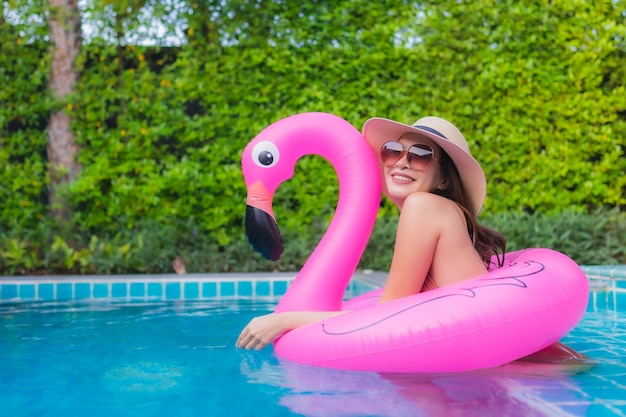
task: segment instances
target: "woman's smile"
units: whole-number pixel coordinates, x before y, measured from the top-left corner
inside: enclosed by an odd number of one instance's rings
[[[394,182],[402,184],[411,183],[415,181],[415,179],[409,176],[399,172],[391,173],[391,177]]]

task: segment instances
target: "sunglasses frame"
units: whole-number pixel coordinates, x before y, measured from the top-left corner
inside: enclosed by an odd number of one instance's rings
[[[413,169],[417,171],[425,171],[432,165],[433,161],[438,160],[435,153],[435,149],[430,145],[423,143],[416,143],[405,149],[399,141],[389,141],[384,143],[381,147],[380,156],[381,154],[381,161],[384,166],[391,167],[399,161],[406,155],[407,161],[411,167]],[[414,166],[415,158],[421,158],[423,157],[416,152],[410,152],[413,147],[424,150],[431,150],[431,158],[425,167],[418,167]],[[388,162],[390,158],[384,156],[384,149],[389,143],[399,144],[402,148],[399,154],[399,157],[392,162]],[[391,149],[392,151],[397,152],[399,151]]]

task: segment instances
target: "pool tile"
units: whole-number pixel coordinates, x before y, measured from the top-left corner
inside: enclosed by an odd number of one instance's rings
[[[257,296],[270,296],[271,294],[271,290],[270,283],[267,281],[257,281],[255,287],[255,292]]]
[[[59,283],[56,287],[56,299],[59,300],[63,300],[72,299],[73,297],[73,291],[72,284],[70,283]]]
[[[95,283],[93,286],[93,297],[96,298],[104,298],[108,297],[109,293],[108,289],[108,285],[103,283]]]
[[[0,294],[0,298],[5,299],[10,299],[17,298],[18,294],[18,286],[14,284],[3,284],[1,287]]]
[[[274,281],[273,290],[273,295],[276,296],[280,296],[284,295],[288,287],[288,283],[285,281]]]
[[[111,296],[114,298],[123,298],[127,297],[127,284],[125,283],[113,283],[111,286]]]
[[[589,276],[598,276],[626,280],[626,265],[585,265],[581,267],[585,273]]]
[[[215,282],[206,282],[202,284],[202,297],[205,298],[212,298],[217,296],[217,283]]]
[[[613,309],[614,303],[614,296],[613,298],[614,293],[610,292],[598,292],[596,293],[592,293],[590,299],[590,305],[591,311],[596,311],[600,310]]]
[[[74,290],[75,294],[74,293],[74,298],[79,299],[91,298],[91,285],[88,283],[76,283],[75,286]]]
[[[146,294],[150,297],[161,297],[163,294],[163,287],[161,283],[148,283],[148,294]]]
[[[626,292],[620,292],[622,291],[618,292],[615,292],[615,310],[618,311],[626,311]]]
[[[188,279],[178,280],[174,277],[163,278],[159,277],[150,278],[146,281],[138,277],[126,279],[113,277],[111,281],[99,279],[91,280],[87,277],[81,277],[71,281],[66,279],[55,282],[48,278],[21,280],[10,280],[5,283],[0,283],[0,299],[5,300],[21,299],[26,300],[56,300],[99,298],[138,298],[189,299],[244,296],[280,297],[285,294],[293,278],[279,274],[274,277],[270,274],[258,278],[253,276],[249,279],[239,276],[231,278],[227,275],[220,277],[201,278],[197,281]],[[626,309],[626,266],[590,266],[585,269],[593,285],[587,311],[595,311],[603,309],[622,311]],[[345,294],[349,298],[373,289],[369,282],[356,281],[350,283]]]
[[[134,282],[130,284],[130,296],[133,297],[144,297],[145,295],[145,284],[144,282],[136,283],[138,282]]]
[[[175,282],[177,283],[167,283],[165,286],[165,295],[166,299],[180,299],[181,297],[181,286],[179,282]]]
[[[220,285],[220,296],[224,297],[228,297],[236,295],[235,294],[235,283],[231,281],[227,281],[225,282],[221,282]]]
[[[38,285],[37,290],[37,297],[41,300],[47,301],[54,300],[55,298],[54,288],[54,284],[50,283],[42,283]]]
[[[25,284],[19,286],[19,297],[22,299],[35,299],[35,285],[33,284]]]
[[[237,288],[237,295],[240,296],[246,296],[248,297],[253,295],[253,289],[252,282],[250,281],[242,281],[238,283]]]
[[[184,285],[184,298],[187,299],[194,299],[199,298],[199,283],[195,282],[186,282]]]

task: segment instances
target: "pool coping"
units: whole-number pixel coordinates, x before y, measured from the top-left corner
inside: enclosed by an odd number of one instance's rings
[[[153,300],[199,300],[233,298],[263,298],[276,300],[283,295],[296,276],[296,272],[261,272],[257,273],[212,273],[166,274],[98,275],[65,275],[0,277],[0,304],[7,303],[38,301],[67,301],[71,300],[98,301],[124,300],[128,301]],[[380,287],[384,284],[386,273],[368,270],[356,272],[349,283],[346,292],[346,298]]]
[[[222,273],[154,274],[93,275],[14,276],[0,277],[0,304],[33,301],[58,301],[81,300],[85,301],[136,300],[199,300],[233,298],[260,298],[276,300],[285,293],[290,283],[295,279],[297,272],[259,272],[255,273]],[[607,308],[626,311],[626,265],[581,265],[589,280],[590,288],[590,303],[597,308]],[[384,286],[387,272],[370,270],[358,270],[353,276],[346,291],[346,298]]]

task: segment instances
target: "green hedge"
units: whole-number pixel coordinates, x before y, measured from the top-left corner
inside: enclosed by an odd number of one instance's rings
[[[67,245],[75,254],[88,247],[92,235],[114,247],[140,247],[130,237],[145,229],[155,239],[170,228],[196,231],[207,251],[228,253],[236,266],[248,261],[227,248],[242,244],[245,191],[240,168],[240,155],[247,142],[269,124],[288,115],[311,110],[337,114],[359,127],[370,116],[383,116],[410,123],[424,114],[440,115],[454,121],[465,133],[488,178],[488,196],[483,213],[486,219],[534,213],[559,216],[564,213],[592,214],[598,209],[626,207],[626,90],[624,1],[598,2],[569,1],[501,2],[371,2],[344,0],[331,9],[321,0],[300,5],[264,2],[261,10],[235,2],[190,3],[186,21],[186,43],[179,47],[130,45],[119,38],[116,43],[96,36],[83,46],[78,66],[81,76],[74,95],[61,105],[72,117],[83,169],[78,179],[65,190],[73,215],[70,231],[60,229],[47,218],[47,173],[45,125],[53,105],[48,94],[49,49],[44,37],[45,25],[30,30],[26,25],[1,24],[0,83],[3,87],[0,102],[0,233],[18,241],[2,240],[1,253],[15,253],[21,247],[37,260],[51,249],[45,244]],[[328,163],[312,156],[299,162],[294,178],[278,189],[276,211],[286,235],[306,235],[329,223],[337,194],[337,180]],[[112,20],[102,11],[113,4],[94,2],[92,16],[104,16],[102,34],[125,30],[132,36],[142,15],[123,12]],[[109,270],[167,270],[167,263],[123,266],[128,259],[121,257]],[[21,265],[3,263],[3,273],[32,270],[28,260]],[[165,252],[195,251],[196,245],[169,247],[166,240],[159,242]],[[92,261],[72,269],[89,272],[101,255],[96,244]],[[167,6],[151,0],[157,17],[168,18]],[[396,210],[385,200],[381,207],[381,219],[395,215]],[[221,269],[199,261],[208,271]],[[620,259],[618,254],[601,259]]]
[[[51,109],[51,101],[47,94],[48,71],[47,52],[48,45],[44,43],[29,44],[16,33],[24,28],[7,25],[0,25],[0,192],[0,234],[10,228],[25,228],[32,227],[45,218],[48,212],[47,201],[47,185],[48,181],[46,147],[46,128]]]
[[[43,223],[25,233],[12,233],[0,237],[0,269],[5,275],[26,274],[82,274],[173,273],[172,262],[179,256],[183,262],[187,272],[224,272],[295,271],[300,269],[326,230],[327,224],[322,222],[297,228],[281,228],[285,243],[285,252],[278,262],[267,261],[253,251],[242,231],[233,237],[228,245],[219,245],[210,235],[204,234],[193,218],[185,221],[169,222],[142,220],[131,227],[118,227],[118,232],[95,234],[75,228],[61,232],[46,227]],[[626,264],[626,249],[623,244],[623,238],[626,234],[626,213],[615,210],[598,210],[591,214],[582,214],[571,210],[557,214],[530,214],[526,213],[502,214],[486,217],[483,222],[503,232],[508,237],[507,247],[509,251],[531,247],[548,247],[565,253],[580,264]],[[396,216],[384,216],[379,219],[360,263],[359,269],[387,270],[391,259],[397,224]]]

